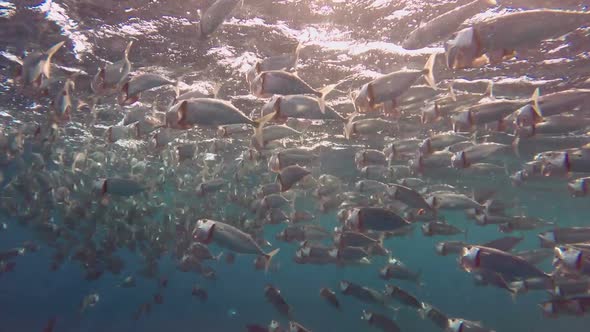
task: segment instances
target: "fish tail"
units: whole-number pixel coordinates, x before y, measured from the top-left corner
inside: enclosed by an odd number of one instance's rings
[[[262,131],[265,124],[270,121],[277,115],[277,111],[274,111],[256,120],[254,120],[254,133],[256,140],[261,147],[264,147],[263,131]]]
[[[537,115],[541,118],[543,118],[542,112],[539,105],[538,100],[538,99],[540,95],[540,89],[538,88],[536,88],[532,95],[531,100],[533,104],[533,106],[532,106]]]
[[[50,48],[46,51],[46,54],[47,58],[43,66],[43,74],[48,78],[50,78],[50,74],[51,60],[53,56],[65,42],[61,41]]]
[[[434,54],[431,54],[426,63],[424,67],[423,72],[425,79],[430,86],[434,89],[436,89],[436,84],[435,79],[433,74],[434,64],[436,59],[437,53],[432,53]]]
[[[325,114],[325,99],[328,94],[334,90],[334,88],[339,84],[332,84],[323,88],[318,92],[319,96],[318,101],[320,110],[322,114]]]
[[[273,257],[280,251],[280,248],[278,248],[274,250],[267,254],[265,254],[266,261],[265,264],[265,273],[268,273],[268,271],[271,265],[270,266]]]

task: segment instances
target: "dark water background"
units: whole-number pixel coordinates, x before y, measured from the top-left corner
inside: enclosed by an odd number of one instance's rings
[[[45,49],[62,39],[67,45],[55,56],[55,63],[68,68],[79,68],[92,76],[105,60],[113,61],[119,58],[129,38],[137,40],[129,56],[136,72],[156,72],[174,78],[182,76],[185,89],[224,82],[220,95],[247,113],[258,109],[263,103],[248,95],[243,73],[259,58],[292,51],[299,42],[304,42],[297,73],[312,86],[319,87],[353,76],[351,87],[356,87],[378,73],[386,73],[405,67],[419,67],[436,48],[407,52],[397,46],[418,23],[468,1],[279,1],[247,0],[212,37],[204,41],[196,39],[197,9],[207,8],[212,1],[163,1],[68,0],[48,2],[14,0],[0,2],[0,50],[19,55],[34,49]],[[369,331],[373,329],[359,318],[366,306],[349,297],[340,296],[344,311],[340,313],[327,306],[318,296],[319,287],[338,288],[338,280],[347,279],[380,290],[385,284],[376,275],[386,259],[378,258],[369,266],[340,268],[332,266],[296,265],[291,260],[296,247],[272,240],[282,226],[268,226],[265,230],[268,239],[282,250],[277,258],[281,269],[266,275],[252,268],[252,257],[239,257],[234,265],[212,262],[219,279],[212,282],[196,275],[177,271],[167,254],[160,260],[160,274],[170,278],[163,305],[152,305],[152,314],[134,322],[132,316],[138,305],[151,298],[157,287],[154,280],[137,277],[138,287],[130,289],[116,288],[122,276],[135,273],[141,265],[136,256],[125,249],[118,251],[126,264],[121,276],[106,274],[97,281],[86,281],[77,263],[66,262],[58,271],[50,272],[48,267],[52,251],[43,245],[38,253],[19,257],[17,271],[0,276],[0,332],[41,331],[49,317],[57,317],[56,331],[197,331],[212,332],[243,331],[246,323],[267,324],[272,318],[287,324],[263,298],[263,287],[270,282],[278,286],[293,309],[296,320],[315,331]],[[460,270],[452,256],[438,257],[434,251],[434,242],[464,237],[424,238],[417,229],[412,237],[388,239],[386,245],[394,255],[412,268],[422,272],[424,287],[405,281],[393,282],[453,317],[464,317],[500,331],[519,332],[590,331],[589,318],[543,319],[537,304],[548,297],[544,292],[532,292],[513,300],[506,292],[490,287],[476,287],[468,274]],[[565,39],[544,42],[539,49],[522,50],[518,59],[501,66],[453,73],[444,68],[440,58],[435,68],[437,82],[453,78],[521,79],[529,83],[542,82],[544,93],[564,89],[586,79],[590,74],[590,38],[585,31],[577,30]],[[509,201],[516,201],[527,214],[557,221],[561,225],[589,225],[590,208],[584,199],[572,200],[563,186],[513,189],[506,179],[482,179]],[[14,64],[0,56],[0,112],[0,123],[5,129],[42,118],[34,110],[42,106],[14,91],[9,82]],[[35,240],[35,235],[6,216],[0,216],[10,226],[8,231],[0,233],[0,250],[19,246],[25,240]],[[580,10],[588,7],[588,1],[554,1],[514,0],[499,2],[517,8],[549,7]],[[395,317],[403,331],[438,331],[430,321],[420,319],[414,310],[403,307]],[[498,232],[470,225],[469,242],[481,242],[497,238]],[[100,293],[100,303],[83,314],[78,313],[79,302],[86,294]],[[341,166],[351,167],[351,182],[357,178],[350,159],[331,163],[326,156],[323,171],[338,171]],[[202,304],[190,295],[195,281],[208,289],[209,300]],[[343,93],[331,102],[339,112],[351,112]],[[539,247],[534,230],[518,248],[523,250]],[[336,224],[334,213],[319,216],[321,224],[333,229]],[[462,214],[449,213],[446,217],[456,225],[469,224]],[[107,117],[115,112],[115,106],[102,105],[105,125],[115,123]],[[81,75],[77,89],[89,91],[89,79]],[[521,91],[504,91],[525,96],[533,91],[526,83]],[[312,140],[330,142],[332,134],[318,134]],[[72,139],[66,141],[74,151],[78,143]],[[334,125],[333,132],[341,135],[341,129]],[[307,201],[305,207],[313,209],[313,201]],[[541,267],[546,271],[552,270],[548,263]],[[147,103],[155,97],[147,93]],[[220,203],[215,209],[225,209]]]

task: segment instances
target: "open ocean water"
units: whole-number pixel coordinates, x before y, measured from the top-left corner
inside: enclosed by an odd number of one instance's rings
[[[538,234],[559,227],[590,227],[589,197],[572,197],[566,183],[589,175],[590,167],[560,175],[532,177],[517,187],[511,177],[539,152],[584,146],[564,146],[560,142],[575,134],[585,140],[590,124],[549,136],[554,141],[527,144],[516,155],[512,148],[514,127],[478,126],[465,134],[469,141],[502,143],[509,147],[487,161],[503,169],[485,174],[444,166],[410,174],[413,155],[394,158],[382,167],[389,171],[368,177],[390,185],[410,177],[424,180],[417,188],[423,198],[446,189],[472,198],[475,192],[492,191],[491,201],[504,203],[506,216],[529,216],[552,224],[504,235],[496,225],[479,226],[462,210],[439,210],[437,216],[465,233],[424,237],[421,220],[410,220],[414,229],[410,234],[385,238],[382,246],[420,276],[420,282],[379,278],[379,270],[388,263],[388,255],[368,255],[369,263],[334,261],[321,265],[295,263],[294,258],[303,241],[284,242],[275,237],[291,223],[270,224],[257,192],[262,184],[274,183],[276,176],[267,166],[268,157],[285,147],[310,147],[315,159],[304,165],[316,182],[299,184],[283,193],[287,200],[295,200],[295,210],[312,212],[314,219],[304,224],[322,226],[330,235],[318,243],[332,247],[332,237],[343,225],[337,218],[338,211],[364,206],[399,208],[386,193],[378,192],[347,201],[345,192],[355,192],[355,182],[368,178],[355,163],[355,154],[362,149],[383,149],[404,139],[423,139],[451,129],[452,114],[479,102],[454,106],[436,123],[421,124],[420,111],[439,98],[448,98],[451,81],[457,96],[484,96],[491,79],[495,98],[529,98],[537,87],[543,95],[569,89],[590,89],[590,20],[562,36],[518,48],[516,57],[477,68],[449,69],[444,58],[446,38],[414,51],[400,46],[407,35],[418,26],[471,1],[371,0],[245,0],[232,5],[221,25],[206,38],[199,37],[199,17],[215,2],[198,0],[12,0],[0,2],[0,154],[0,258],[0,332],[159,331],[223,332],[246,331],[249,323],[267,327],[273,319],[289,332],[289,321],[296,321],[314,332],[380,331],[361,318],[363,310],[379,313],[395,321],[401,331],[443,331],[413,308],[392,300],[386,306],[364,303],[340,291],[340,280],[347,280],[382,292],[386,284],[395,285],[452,317],[478,322],[490,330],[512,332],[590,332],[590,299],[577,315],[544,316],[539,304],[552,298],[548,290],[532,290],[514,296],[504,288],[476,285],[474,277],[458,264],[458,255],[437,256],[435,244],[444,240],[480,244],[508,235],[524,237],[513,252],[539,248]],[[280,140],[264,149],[253,149],[252,129],[225,138],[217,136],[216,125],[174,130],[163,120],[174,102],[176,86],[182,92],[197,90],[229,102],[253,120],[270,98],[254,96],[244,77],[259,59],[293,53],[299,44],[296,74],[314,88],[340,83],[325,101],[346,120],[301,120],[302,134]],[[375,112],[377,118],[392,120],[392,127],[345,139],[343,127],[356,119],[346,118],[356,110],[348,95],[379,76],[406,68],[421,69],[432,53],[438,53],[433,72],[438,87],[434,95],[407,94],[397,117]],[[219,261],[207,260],[184,271],[178,267],[190,244],[197,241],[196,222],[201,219],[223,221],[254,236],[265,253],[280,247],[267,272],[254,268],[255,255],[237,253],[233,264],[225,261],[230,249],[208,242],[212,254],[223,253]],[[170,79],[167,85],[144,92],[136,103],[120,106],[115,93],[98,97],[90,85],[100,67],[120,60],[130,39],[131,78],[148,72]],[[61,40],[66,42],[53,56],[47,92],[35,90],[18,83],[16,58],[47,49]],[[462,27],[494,16],[543,8],[589,12],[589,1],[498,0],[499,5],[486,8],[464,22]],[[68,77],[76,82],[73,99],[90,105],[71,110],[69,120],[56,119],[54,99]],[[143,188],[137,195],[120,195],[95,182],[102,179],[129,179]],[[140,135],[122,120],[135,109],[152,115],[160,125],[149,123]],[[290,317],[280,314],[265,297],[265,286],[273,284],[291,307]],[[342,185],[325,196],[317,195],[321,176],[337,175]],[[585,122],[590,118],[590,97],[565,111]],[[342,307],[339,312],[318,295],[322,286],[334,290]],[[197,151],[186,160],[179,161],[177,146],[194,143]],[[222,178],[223,185],[202,194],[200,183]],[[154,147],[154,134],[164,132],[173,137],[162,146]],[[546,273],[556,272],[551,255],[537,266]],[[197,284],[209,295],[205,302],[190,293]],[[109,127],[120,126],[125,133],[113,140]],[[84,298],[98,293],[98,303],[83,306]],[[577,273],[562,278],[585,281],[590,274]],[[134,287],[119,286],[127,275],[135,278]],[[18,255],[2,255],[14,248],[25,247]],[[334,207],[321,208],[329,198],[338,202]],[[408,218],[406,205],[395,213]],[[577,296],[589,296],[590,285]],[[289,216],[291,203],[281,207]],[[413,86],[426,84],[421,76]],[[135,315],[148,304],[151,310]]]

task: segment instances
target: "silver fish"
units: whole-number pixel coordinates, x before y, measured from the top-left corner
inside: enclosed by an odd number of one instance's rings
[[[447,12],[425,23],[411,32],[405,39],[402,44],[402,48],[409,50],[419,49],[430,45],[431,44],[445,39],[452,35],[464,21],[477,14],[489,8],[497,5],[496,0],[475,0],[471,2]]]

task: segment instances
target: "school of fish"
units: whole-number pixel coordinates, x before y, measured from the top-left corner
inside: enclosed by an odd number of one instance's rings
[[[546,292],[546,300],[538,308],[546,319],[590,314],[590,224],[564,226],[562,220],[529,215],[506,191],[551,191],[561,199],[582,200],[590,195],[590,72],[580,71],[579,77],[566,77],[556,84],[533,84],[524,80],[487,80],[492,68],[512,65],[539,50],[542,43],[582,31],[590,36],[590,10],[520,9],[503,10],[503,0],[467,0],[415,27],[407,36],[398,36],[405,50],[423,50],[406,66],[368,78],[352,74],[335,81],[310,84],[297,73],[301,55],[313,47],[300,40],[290,44],[293,51],[257,59],[238,79],[249,89],[235,103],[225,81],[212,79],[206,87],[194,88],[189,67],[167,73],[155,71],[133,51],[141,35],[116,43],[115,56],[91,69],[59,66],[60,53],[72,52],[68,40],[46,40],[24,55],[1,52],[10,62],[8,88],[20,97],[35,101],[36,108],[23,110],[6,107],[5,113],[15,121],[0,123],[0,234],[16,227],[26,228],[33,238],[20,247],[0,250],[0,274],[19,273],[19,257],[43,250],[51,251],[50,271],[58,270],[67,260],[77,263],[88,283],[110,273],[121,277],[120,288],[135,288],[137,278],[153,279],[158,287],[138,308],[129,309],[129,319],[140,320],[165,303],[168,278],[158,267],[162,256],[172,256],[177,271],[224,282],[214,267],[248,259],[261,276],[272,281],[260,292],[259,302],[268,301],[276,310],[267,322],[243,322],[243,332],[318,331],[300,319],[281,289],[281,279],[272,277],[285,265],[299,264],[361,269],[370,277],[383,280],[383,289],[374,289],[354,280],[335,280],[331,285],[315,286],[312,301],[325,301],[325,310],[358,316],[370,327],[386,332],[413,330],[395,321],[398,309],[414,311],[416,320],[431,320],[433,328],[447,332],[495,331],[494,322],[449,313],[404,289],[410,284],[425,288],[437,286],[423,283],[420,269],[398,258],[391,245],[401,236],[440,237],[435,247],[416,247],[423,255],[457,257],[448,261],[449,268],[459,268],[477,283],[516,298],[530,292]],[[198,23],[191,25],[193,39],[202,43],[222,33],[234,13],[248,9],[248,0],[216,0],[198,13]],[[123,248],[137,255],[142,267],[132,275],[124,275]],[[188,293],[202,303],[212,296],[204,283],[185,286]],[[100,304],[100,293],[81,294],[79,315]],[[486,242],[471,242],[469,228],[485,227],[496,239]],[[346,312],[345,297],[367,305],[363,312]],[[525,239],[537,237],[539,247],[514,250]],[[44,332],[59,331],[59,319],[49,318]],[[457,222],[457,212],[471,223]],[[551,260],[552,271],[539,267]],[[449,74],[441,81],[437,77],[441,71]],[[479,79],[464,79],[466,72]],[[294,255],[280,249],[292,247]]]

